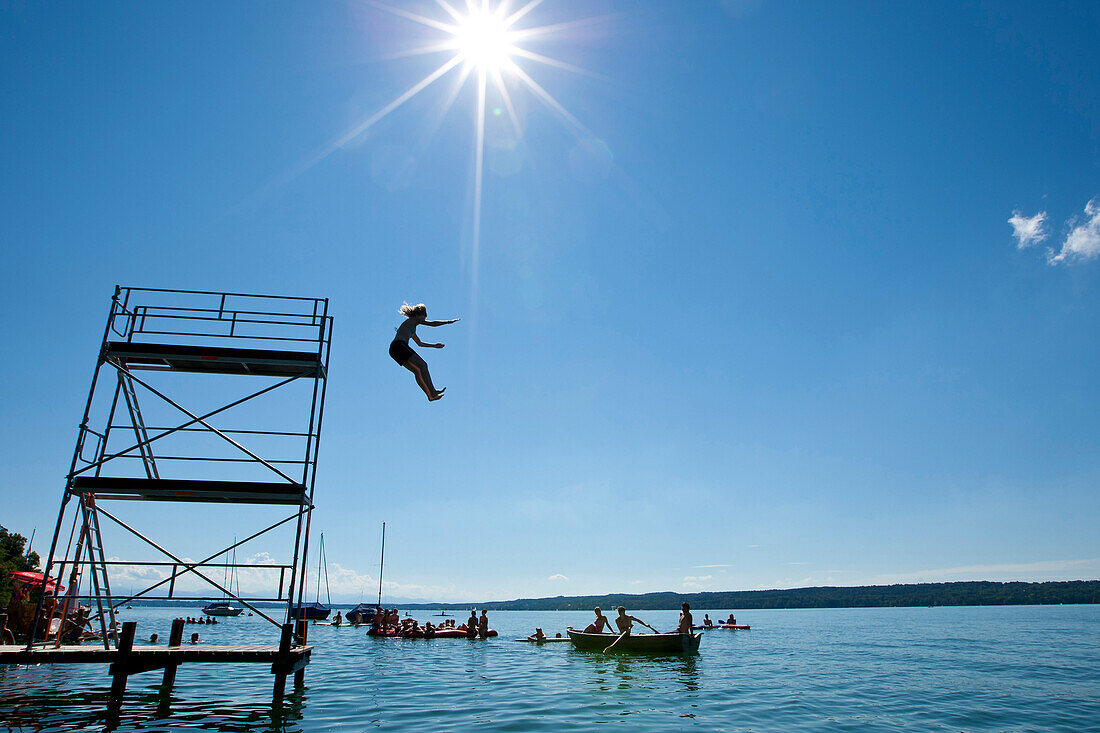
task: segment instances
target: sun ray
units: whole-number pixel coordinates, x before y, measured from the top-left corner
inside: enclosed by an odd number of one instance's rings
[[[365,131],[447,73],[462,61],[461,57],[456,55],[421,80],[366,120],[351,129],[330,146],[324,155],[327,155],[337,148],[343,146]]]
[[[457,22],[462,22],[464,18],[459,11],[452,6],[445,0],[435,0],[437,4]]]
[[[481,211],[484,147],[486,71],[482,69],[478,71],[477,126],[475,149],[474,215],[472,253],[475,276],[479,257],[479,252],[481,221]]]
[[[506,19],[505,19],[504,23],[506,27],[510,27],[544,1],[542,0],[530,0],[529,2]]]
[[[533,52],[517,47],[513,47],[512,54],[544,64],[599,80],[610,81],[607,77],[574,65],[564,62]]]
[[[368,4],[389,13],[415,22],[430,27],[449,33],[454,34],[459,31],[456,26],[439,21],[398,8],[393,7],[373,0],[363,0]]]
[[[570,21],[516,30],[512,32],[516,40],[524,40],[557,33],[564,31],[598,24],[614,18],[617,14],[607,14]]]
[[[499,69],[495,69],[493,72],[494,81],[500,93],[518,139],[523,137],[522,128],[512,102],[511,97],[504,83],[502,75]]]
[[[396,52],[378,57],[382,60],[393,60],[431,54],[446,51],[457,51],[457,45],[455,41],[450,40],[437,43]]]
[[[514,62],[509,62],[509,70],[518,77],[546,104],[574,126],[579,132],[588,137],[595,137],[579,120],[570,113],[551,95]]]

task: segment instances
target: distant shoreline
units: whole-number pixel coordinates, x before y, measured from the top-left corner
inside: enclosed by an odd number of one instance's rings
[[[675,610],[685,601],[699,609],[736,609],[740,610],[881,607],[1047,605],[1100,603],[1100,580],[1021,582],[965,581],[961,582],[848,587],[826,586],[779,590],[733,591],[686,593],[663,592],[640,594],[609,594],[594,596],[564,596],[484,602],[406,603],[401,608],[411,610],[463,609],[473,607],[495,610],[528,610],[551,611],[589,610],[596,605],[609,609],[621,604],[635,610]]]

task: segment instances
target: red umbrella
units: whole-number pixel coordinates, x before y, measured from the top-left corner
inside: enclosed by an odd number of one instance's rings
[[[19,571],[9,573],[8,577],[16,581],[29,584],[33,586],[40,587],[43,581],[43,574],[38,572]],[[55,592],[59,585],[58,581],[54,579],[47,579],[46,584],[46,592]]]

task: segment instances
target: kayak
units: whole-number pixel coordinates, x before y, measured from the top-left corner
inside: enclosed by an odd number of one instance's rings
[[[540,644],[555,642],[569,642],[572,640],[567,637],[548,637],[540,640],[532,638],[524,638],[514,639],[518,642],[524,642]]]
[[[724,624],[717,627],[718,628],[734,630],[749,630],[751,625],[743,624]]]
[[[658,634],[631,634],[621,639],[618,634],[594,634],[570,630],[566,631],[577,650],[603,650],[615,644],[613,651],[636,653],[676,654],[698,652],[702,634],[682,634],[678,633]]]

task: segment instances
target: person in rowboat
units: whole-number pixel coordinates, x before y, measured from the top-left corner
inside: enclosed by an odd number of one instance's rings
[[[418,345],[425,348],[444,348],[444,343],[423,343],[416,334],[416,326],[421,325],[435,327],[456,323],[459,319],[439,321],[427,321],[426,306],[422,303],[414,306],[404,303],[398,311],[407,319],[397,328],[397,332],[389,348],[389,354],[393,360],[413,373],[417,383],[427,396],[429,401],[441,399],[446,388],[435,389],[426,362],[408,344],[410,338]]]
[[[648,628],[655,633],[659,633],[656,629],[637,618],[626,614],[626,610],[624,606],[619,606],[617,609],[618,615],[615,622],[621,635],[628,635],[632,629],[633,623],[637,623]]]
[[[595,621],[584,629],[584,633],[609,633],[610,629],[610,620],[602,614],[601,608],[597,606],[594,610],[596,617]],[[608,627],[608,632],[603,631],[605,627]]]
[[[692,616],[690,612],[690,605],[686,602],[682,602],[682,609],[677,630],[677,633],[684,634],[691,634],[692,626]]]

